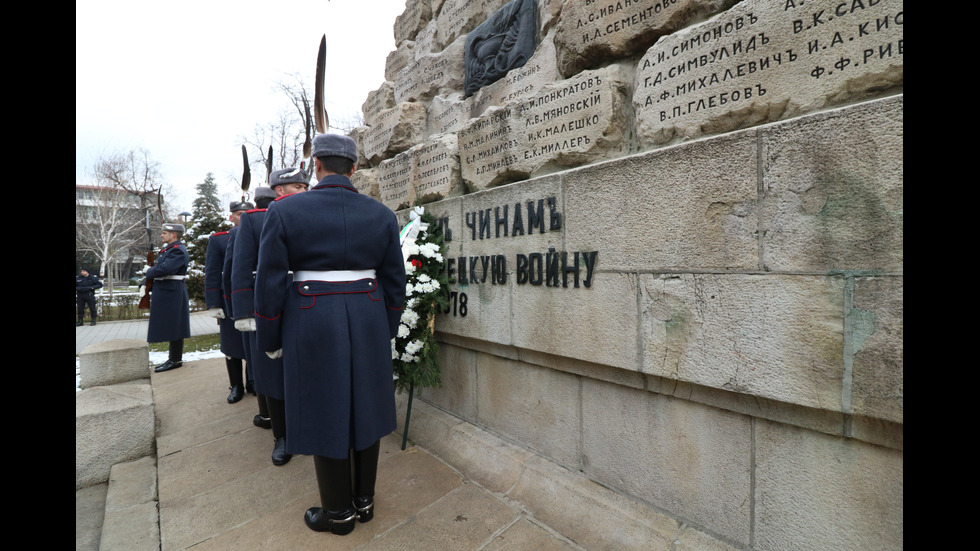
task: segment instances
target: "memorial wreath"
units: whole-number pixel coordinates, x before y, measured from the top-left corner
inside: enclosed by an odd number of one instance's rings
[[[435,218],[425,213],[423,207],[415,207],[410,213],[411,221],[399,232],[407,277],[405,307],[401,317],[396,338],[392,342],[392,354],[396,391],[411,391],[416,388],[441,386],[437,343],[434,336],[434,324],[437,311],[448,307],[447,290],[448,283],[444,268],[442,229],[435,224]]]

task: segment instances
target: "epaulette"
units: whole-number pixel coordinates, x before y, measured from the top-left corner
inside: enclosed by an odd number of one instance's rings
[[[253,209],[246,211],[246,214],[258,212],[264,212],[268,209],[264,208],[257,208]]]
[[[278,201],[296,194],[296,192],[292,193],[291,193],[280,196],[274,199],[273,201]]]
[[[219,232],[213,233],[211,237],[214,237],[228,234],[230,232],[226,230],[225,231],[221,231]]]

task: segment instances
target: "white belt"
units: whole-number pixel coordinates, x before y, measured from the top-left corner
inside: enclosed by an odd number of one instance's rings
[[[155,278],[155,279],[160,280],[182,280],[186,278],[188,276],[184,275],[168,275],[166,276],[160,276]]]
[[[321,271],[309,271],[301,270],[295,271],[294,280],[299,281],[315,280],[324,281],[351,281],[368,278],[373,279],[376,277],[376,272],[373,268],[366,270],[343,270]]]

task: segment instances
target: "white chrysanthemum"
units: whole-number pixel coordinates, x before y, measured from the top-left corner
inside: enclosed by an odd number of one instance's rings
[[[419,358],[416,356],[410,354],[404,353],[406,354],[402,354],[401,359],[404,362],[409,363],[413,363],[417,362]]]
[[[414,340],[410,342],[405,346],[405,352],[413,355],[417,352],[423,347],[423,343],[418,340]]]
[[[415,272],[416,268],[410,261],[406,261],[408,262],[405,262],[405,270],[408,275],[412,274]]]
[[[424,273],[420,274],[417,279],[419,279],[417,280],[424,283],[431,280],[431,277]]]
[[[398,329],[398,333],[397,334],[398,338],[403,338],[408,336],[410,332],[410,328],[403,324],[400,324]]]
[[[417,323],[419,318],[418,314],[414,311],[410,309],[406,309],[403,313],[401,317],[401,322],[406,325],[410,328],[414,328]]]
[[[424,243],[418,247],[418,253],[428,258],[432,258],[439,253],[439,249],[437,245],[433,243]]]
[[[391,350],[392,356],[390,357],[394,360],[398,359],[400,354],[399,353],[396,346],[396,339],[392,339],[391,342]]]
[[[406,286],[406,297],[411,296],[415,290],[413,285],[411,283],[407,283]]]
[[[418,255],[420,251],[420,246],[414,242],[404,244],[402,248],[404,257],[408,258],[412,256]]]

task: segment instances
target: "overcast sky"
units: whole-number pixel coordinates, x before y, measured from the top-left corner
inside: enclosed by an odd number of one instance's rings
[[[76,184],[91,184],[91,169],[100,156],[142,148],[159,164],[165,180],[178,194],[170,201],[174,212],[190,210],[197,185],[213,172],[221,196],[234,197],[242,172],[241,137],[252,135],[256,125],[277,120],[279,111],[293,108],[276,85],[298,73],[312,90],[317,53],[322,35],[327,34],[326,101],[331,123],[359,112],[367,94],[383,85],[385,60],[395,46],[393,32],[394,19],[404,11],[405,0],[286,0],[278,2],[207,0],[152,2],[137,0],[76,0]]]

